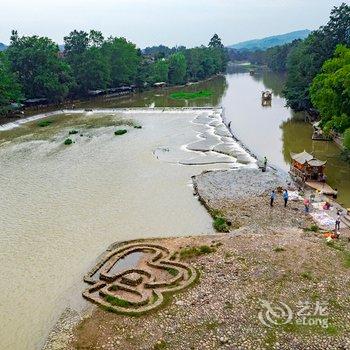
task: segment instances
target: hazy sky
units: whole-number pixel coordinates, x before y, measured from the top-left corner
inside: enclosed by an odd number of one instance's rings
[[[340,5],[345,0],[162,0],[7,0],[0,0],[0,42],[8,43],[11,29],[17,29],[20,34],[31,35],[35,34],[48,36],[59,43],[63,43],[63,36],[67,34],[74,29],[88,30],[92,28],[100,30],[106,35],[123,36],[137,44],[141,48],[162,43],[171,46],[183,44],[189,47],[207,43],[213,33],[217,33],[222,37],[224,44],[228,45],[241,41],[302,29],[315,29],[327,22],[331,8],[336,5]]]

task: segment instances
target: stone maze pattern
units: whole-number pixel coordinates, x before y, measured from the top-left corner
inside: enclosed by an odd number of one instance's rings
[[[191,285],[197,279],[197,274],[196,270],[187,264],[179,261],[168,249],[158,244],[138,243],[133,243],[119,246],[111,251],[84,277],[84,281],[92,286],[83,291],[83,297],[92,302],[103,307],[107,310],[126,315],[136,315],[146,313],[159,307],[164,303],[166,294],[172,294],[181,290]],[[136,261],[128,266],[112,271],[122,262],[129,257],[134,255],[138,253]]]

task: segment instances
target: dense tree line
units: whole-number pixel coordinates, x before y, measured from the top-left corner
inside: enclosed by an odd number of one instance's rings
[[[350,46],[350,6],[344,3],[341,6],[333,8],[329,21],[326,25],[311,33],[308,38],[301,42],[290,54],[288,58],[287,65],[288,77],[286,85],[286,97],[289,105],[296,110],[304,110],[312,108],[310,96],[310,87],[313,80],[320,71],[324,62],[332,57],[338,44],[346,45]]]
[[[340,44],[335,51],[334,57],[323,64],[321,71],[313,80],[310,90],[310,96],[313,104],[318,110],[322,116],[321,123],[325,132],[332,130],[342,133],[348,129],[350,134],[350,49]],[[350,144],[345,145],[350,149]]]
[[[254,64],[266,65],[275,71],[287,72],[287,79],[284,94],[290,107],[297,111],[316,109],[321,116],[321,124],[326,132],[332,130],[342,133],[350,127],[350,92],[349,88],[350,80],[349,50],[350,44],[350,6],[344,3],[337,7],[333,7],[328,23],[312,33],[304,40],[298,40],[286,45],[274,47],[265,51],[245,52],[230,52],[230,59],[247,60]],[[345,132],[345,140],[349,139],[350,130]]]
[[[101,32],[93,30],[89,32],[73,30],[68,36],[64,37],[64,52],[60,52],[58,45],[47,37],[31,36],[19,36],[17,32],[13,30],[9,47],[0,57],[0,113],[6,112],[10,104],[26,98],[44,98],[51,102],[59,102],[68,97],[78,97],[87,95],[89,91],[106,89],[129,85],[140,87],[152,86],[155,82],[163,82],[173,85],[183,84],[189,81],[200,80],[225,71],[228,60],[227,53],[218,36],[214,35],[209,45],[191,49],[180,47],[171,49],[164,46],[145,49],[143,53],[136,45],[123,38],[114,37],[104,38]]]
[[[272,70],[278,72],[287,72],[287,60],[290,53],[300,44],[301,40],[295,40],[291,43],[286,44],[279,46],[273,47],[266,50],[248,51],[244,51],[230,50],[230,59],[234,61],[248,61],[256,65],[264,65],[268,66]]]
[[[0,115],[8,112],[11,106],[11,103],[18,101],[23,97],[19,83],[18,83],[16,75],[11,71],[10,63],[9,63],[7,58],[3,52],[0,52]]]

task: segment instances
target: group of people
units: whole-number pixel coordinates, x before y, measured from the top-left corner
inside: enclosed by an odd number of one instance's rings
[[[340,230],[341,218],[341,213],[338,209],[337,216],[337,217],[335,221],[335,232],[337,232]],[[305,209],[305,213],[309,213],[310,209],[310,206],[311,202],[309,198],[305,197],[303,204]],[[287,189],[286,189],[284,190],[283,191],[283,195],[284,207],[287,207],[287,204],[289,199],[289,195]],[[276,191],[274,190],[273,189],[270,195],[270,206],[273,207],[276,199]],[[329,202],[326,202],[325,206],[326,205],[328,204],[330,206]]]
[[[270,206],[273,207],[274,205],[274,204],[276,197],[276,191],[274,190],[273,189],[270,195]],[[287,204],[289,199],[289,195],[287,190],[286,188],[283,192],[284,207],[287,207]]]

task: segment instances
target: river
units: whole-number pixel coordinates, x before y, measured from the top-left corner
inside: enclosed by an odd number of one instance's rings
[[[154,114],[151,108],[148,113],[131,112],[130,117],[143,126],[142,130],[130,128],[127,135],[115,138],[112,128],[105,119],[96,129],[87,127],[81,135],[74,136],[76,143],[67,149],[61,144],[71,127],[81,127],[79,118],[86,119],[89,113],[61,115],[52,129],[38,128],[36,122],[7,131],[0,132],[0,185],[1,189],[0,212],[0,262],[4,277],[0,283],[1,292],[0,307],[1,318],[0,333],[0,348],[15,350],[39,348],[48,332],[66,305],[80,309],[84,303],[81,297],[83,274],[94,264],[96,257],[114,241],[144,237],[207,233],[212,232],[211,219],[202,206],[193,198],[190,177],[206,169],[229,168],[228,164],[219,164],[196,166],[182,166],[172,161],[190,155],[182,147],[195,141],[199,126],[193,124],[193,114]],[[311,141],[312,127],[286,107],[281,93],[284,76],[268,72],[260,72],[254,76],[234,70],[227,75],[184,88],[188,90],[207,89],[214,91],[208,100],[178,101],[169,98],[170,93],[181,88],[145,92],[123,97],[82,102],[78,107],[106,107],[224,106],[226,120],[231,122],[232,132],[258,156],[267,156],[270,163],[284,170],[289,169],[289,152],[306,150],[328,161],[327,173],[330,184],[339,189],[339,201],[350,207],[350,166],[339,159],[340,150],[332,143]],[[271,107],[261,107],[261,90],[271,89],[274,93]],[[166,161],[155,158],[156,149]]]
[[[175,107],[190,106],[212,106],[219,105],[224,108],[227,122],[231,121],[231,131],[255,154],[261,158],[266,156],[271,164],[285,171],[289,171],[290,161],[290,152],[298,153],[304,150],[323,160],[327,160],[326,172],[328,183],[339,191],[338,202],[346,207],[350,207],[350,164],[340,158],[341,151],[333,142],[327,142],[313,141],[311,137],[313,130],[311,125],[306,122],[303,113],[294,113],[291,109],[286,107],[286,100],[281,96],[286,78],[284,74],[272,72],[267,70],[257,70],[255,75],[251,76],[243,66],[231,66],[226,77],[218,77],[202,83],[183,88],[175,88],[136,94],[119,99],[101,100],[97,102],[95,106],[124,107],[142,107],[153,106],[160,107],[171,106]],[[207,99],[188,101],[181,101],[173,100],[169,96],[172,92],[180,90],[194,91],[200,89],[210,89],[214,94]],[[274,93],[271,107],[262,107],[261,102],[261,92],[268,89]],[[81,106],[90,106],[90,102],[84,102]]]
[[[215,152],[191,151],[191,147],[206,147],[205,143],[217,144],[222,137],[214,134],[216,126],[209,126],[209,122],[222,123],[220,113],[209,110],[136,110],[123,111],[107,110],[97,112],[73,111],[48,117],[52,124],[41,128],[35,120],[10,130],[0,132],[0,199],[0,264],[4,278],[0,279],[1,300],[0,349],[23,350],[40,348],[50,329],[66,306],[79,310],[85,305],[81,293],[87,287],[82,284],[82,277],[93,265],[98,257],[112,243],[123,240],[180,235],[193,235],[213,232],[211,216],[193,195],[191,176],[206,170],[255,165],[254,159],[232,140],[232,145],[237,149],[237,159]],[[69,146],[63,144],[72,129],[79,132],[68,136],[75,142]],[[116,128],[126,128],[127,134],[120,136],[113,135]],[[208,137],[207,142],[198,136],[206,133]],[[143,128],[134,128],[133,124]]]

